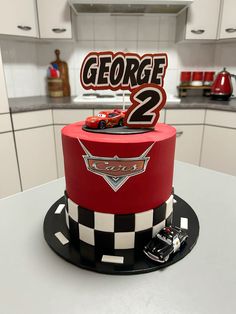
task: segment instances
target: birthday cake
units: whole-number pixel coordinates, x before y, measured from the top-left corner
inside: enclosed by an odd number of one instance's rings
[[[170,226],[172,219],[173,203],[172,186],[176,132],[173,127],[163,124],[157,124],[155,129],[146,133],[127,135],[93,133],[82,130],[83,122],[79,122],[64,127],[62,133],[66,186],[66,219],[71,239],[76,246],[83,243],[110,254],[115,250],[143,249],[144,245],[158,232],[165,226]]]

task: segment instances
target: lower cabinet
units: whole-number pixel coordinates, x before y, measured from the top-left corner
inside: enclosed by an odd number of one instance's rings
[[[20,181],[17,163],[17,161],[14,143],[13,134],[12,132],[6,132],[8,133],[4,133],[0,134],[0,153],[1,157],[0,170],[0,198],[9,196],[10,195],[14,194],[21,191]]]
[[[236,175],[236,129],[225,128],[221,127],[213,126],[205,126],[204,135],[203,146],[202,151],[201,166],[233,175]]]
[[[173,125],[176,129],[176,142],[175,159],[193,164],[198,165],[200,164],[201,148],[202,139],[203,135],[203,125],[176,125],[178,126]]]
[[[63,177],[64,175],[64,161],[63,156],[62,143],[61,132],[62,128],[66,125],[55,125],[54,128],[55,140],[56,148],[57,166],[58,177]]]
[[[57,178],[57,169],[55,149],[55,144],[54,137],[53,126],[45,126],[41,127],[23,130],[15,131],[16,144],[19,163],[20,172],[23,190],[45,183],[49,181]]]

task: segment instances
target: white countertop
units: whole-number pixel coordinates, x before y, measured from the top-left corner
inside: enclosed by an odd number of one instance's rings
[[[199,239],[192,252],[179,262],[160,271],[140,275],[124,276],[114,276],[95,273],[78,268],[66,262],[55,254],[48,246],[43,237],[43,220],[48,209],[57,199],[63,195],[64,187],[64,180],[60,179],[5,199],[0,200],[1,217],[0,222],[0,246],[1,250],[0,267],[0,314],[59,314],[98,313],[106,314],[120,313],[135,313],[188,314],[233,313],[233,308],[236,308],[236,260],[235,237],[236,208],[235,203],[236,177],[219,173],[176,161],[175,174],[175,193],[188,202],[197,213],[200,223],[200,234]]]

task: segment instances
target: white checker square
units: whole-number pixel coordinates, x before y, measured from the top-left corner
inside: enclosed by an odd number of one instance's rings
[[[135,232],[121,232],[119,233],[115,233],[115,249],[130,249],[134,248],[135,242]]]
[[[68,199],[68,211],[69,215],[74,221],[78,222],[78,205],[73,202],[72,200]]]
[[[66,224],[69,230],[69,216],[66,210],[65,211],[65,216]]]
[[[79,234],[80,240],[81,240],[89,244],[94,246],[95,244],[95,242],[94,229],[92,229],[83,225],[79,224]]]
[[[152,236],[153,237],[158,233],[165,227],[165,220],[164,220],[158,224],[154,226],[153,225]]]
[[[135,232],[145,230],[151,228],[152,228],[153,224],[153,209],[140,213],[135,214]]]
[[[173,210],[173,196],[172,194],[166,202],[166,218],[168,218],[172,212]]]
[[[107,214],[103,213],[95,212],[95,218],[94,216],[95,224],[95,230],[103,231],[108,232],[114,232],[114,215],[112,214]]]

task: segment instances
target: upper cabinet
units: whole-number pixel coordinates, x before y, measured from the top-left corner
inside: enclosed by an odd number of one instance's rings
[[[58,38],[59,39],[64,39],[62,38],[68,39],[72,38],[71,18],[70,9],[67,0],[37,0],[38,13],[39,25],[39,29],[40,37],[50,39],[50,38],[54,39]]]
[[[181,13],[177,18],[176,39],[177,41],[184,40],[215,40],[217,37],[217,32],[218,24],[220,9],[220,0],[195,0],[188,9]]]
[[[220,29],[219,38],[222,39],[232,38],[236,38],[236,21],[235,17],[236,7],[236,1],[234,0],[221,0],[223,1],[222,10],[221,22]]]
[[[37,21],[36,2],[33,0],[12,0],[6,1],[4,0],[0,0],[0,34],[13,35],[31,37],[38,37]]]

